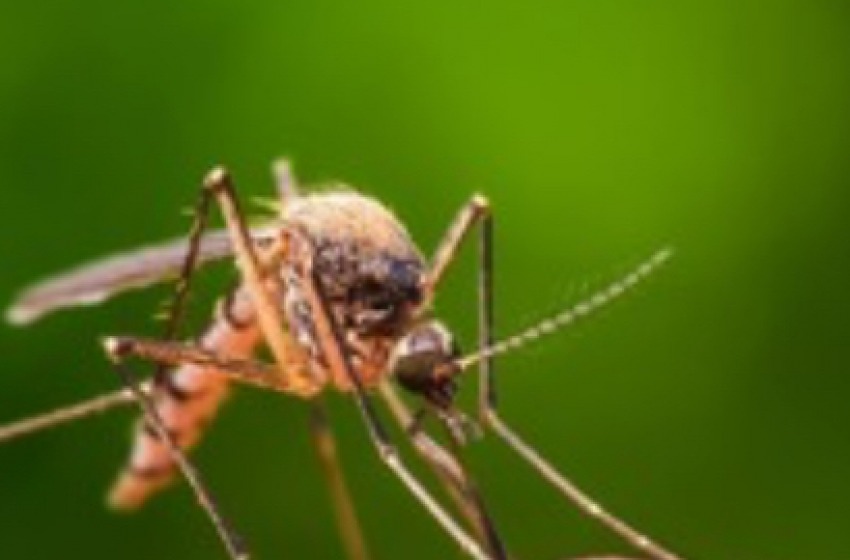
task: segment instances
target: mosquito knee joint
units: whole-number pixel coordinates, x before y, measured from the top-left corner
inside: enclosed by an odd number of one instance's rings
[[[484,195],[480,193],[476,193],[472,198],[470,203],[473,209],[478,213],[489,213],[490,209],[490,203],[488,199]]]
[[[593,502],[588,502],[586,510],[588,515],[595,518],[600,518],[605,516],[606,514],[605,510],[597,503]]]
[[[205,189],[216,194],[220,193],[226,189],[230,182],[230,175],[226,168],[220,166],[216,166],[207,174],[203,182],[203,185]]]
[[[399,459],[397,450],[393,445],[386,443],[377,443],[377,451],[379,456],[384,463],[391,465],[399,463]]]
[[[499,423],[500,419],[496,411],[490,404],[486,405],[480,410],[479,417],[481,424],[487,427],[491,427],[495,424]]]
[[[133,340],[127,337],[113,336],[109,336],[102,339],[102,345],[107,355],[111,358],[117,360],[124,358],[131,354],[134,346]]]

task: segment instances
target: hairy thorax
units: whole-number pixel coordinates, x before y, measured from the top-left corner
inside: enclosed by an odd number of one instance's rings
[[[344,350],[361,379],[368,386],[374,385],[386,371],[389,356],[397,340],[409,327],[414,311],[421,299],[421,285],[424,269],[423,259],[404,228],[388,210],[373,199],[351,192],[334,192],[306,196],[295,201],[286,210],[285,223],[310,243],[313,256],[313,266],[337,324],[341,328],[346,346]],[[290,262],[283,267],[285,317],[294,343],[305,353],[311,373],[322,382],[331,382],[339,390],[351,390],[349,379],[335,377],[330,373],[317,341],[310,307],[305,298],[299,277]]]

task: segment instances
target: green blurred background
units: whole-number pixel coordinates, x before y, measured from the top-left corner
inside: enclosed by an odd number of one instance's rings
[[[612,509],[687,557],[733,559],[850,558],[850,379],[846,346],[850,266],[850,8],[841,1],[431,3],[405,6],[395,2],[232,3],[14,2],[0,5],[0,250],[4,263],[0,295],[7,302],[23,284],[86,259],[182,233],[188,225],[180,210],[194,200],[199,179],[214,162],[230,165],[246,198],[271,193],[267,164],[276,156],[289,155],[305,182],[341,179],[379,197],[396,210],[426,251],[433,247],[451,216],[473,191],[486,192],[497,210],[497,329],[503,336],[575,300],[667,243],[679,249],[675,261],[635,294],[581,326],[500,361],[504,413],[555,462]],[[103,494],[126,457],[131,413],[123,411],[0,447],[0,558],[224,558],[214,535],[184,486],[168,491],[135,516],[117,516],[103,508]],[[342,558],[305,426],[307,408],[303,402],[244,389],[232,401],[196,457],[224,508],[261,558]],[[1,329],[0,417],[8,420],[116,388],[118,383],[98,351],[97,336],[111,332],[158,333],[150,315],[168,291],[156,288],[95,309],[64,313],[26,330]],[[629,549],[575,512],[494,439],[486,439],[469,454],[515,557],[542,560]],[[335,396],[330,401],[349,477],[376,558],[455,558],[461,555],[376,461],[351,401]],[[470,347],[474,339],[474,269],[469,251],[443,290],[438,309]],[[199,329],[221,281],[212,279],[194,300],[193,328]],[[474,393],[470,378],[463,399]]]

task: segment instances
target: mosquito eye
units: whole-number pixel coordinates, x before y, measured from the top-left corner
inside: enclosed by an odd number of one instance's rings
[[[399,383],[409,390],[422,394],[431,394],[446,388],[445,380],[438,379],[438,370],[455,356],[455,345],[453,339],[444,327],[435,322],[431,322],[421,326],[408,333],[399,343],[395,353],[392,371]]]
[[[435,353],[425,352],[415,353],[400,357],[394,362],[393,373],[394,376],[402,386],[411,391],[418,393],[427,393],[432,386],[434,381],[433,375],[435,368],[441,361],[442,356]]]

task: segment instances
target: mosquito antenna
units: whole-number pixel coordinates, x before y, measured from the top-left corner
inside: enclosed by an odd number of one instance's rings
[[[36,416],[25,419],[0,427],[0,444],[37,432],[77,420],[92,415],[105,412],[118,407],[135,403],[135,398],[131,390],[126,389],[99,396],[85,401]],[[145,392],[150,392],[150,385],[146,383],[143,388]]]
[[[662,266],[674,253],[673,249],[668,247],[658,251],[623,277],[569,308],[554,316],[540,322],[515,335],[502,340],[480,351],[469,354],[455,361],[454,365],[458,370],[462,371],[483,360],[507,353],[560,330],[600,309],[627,292]]]

